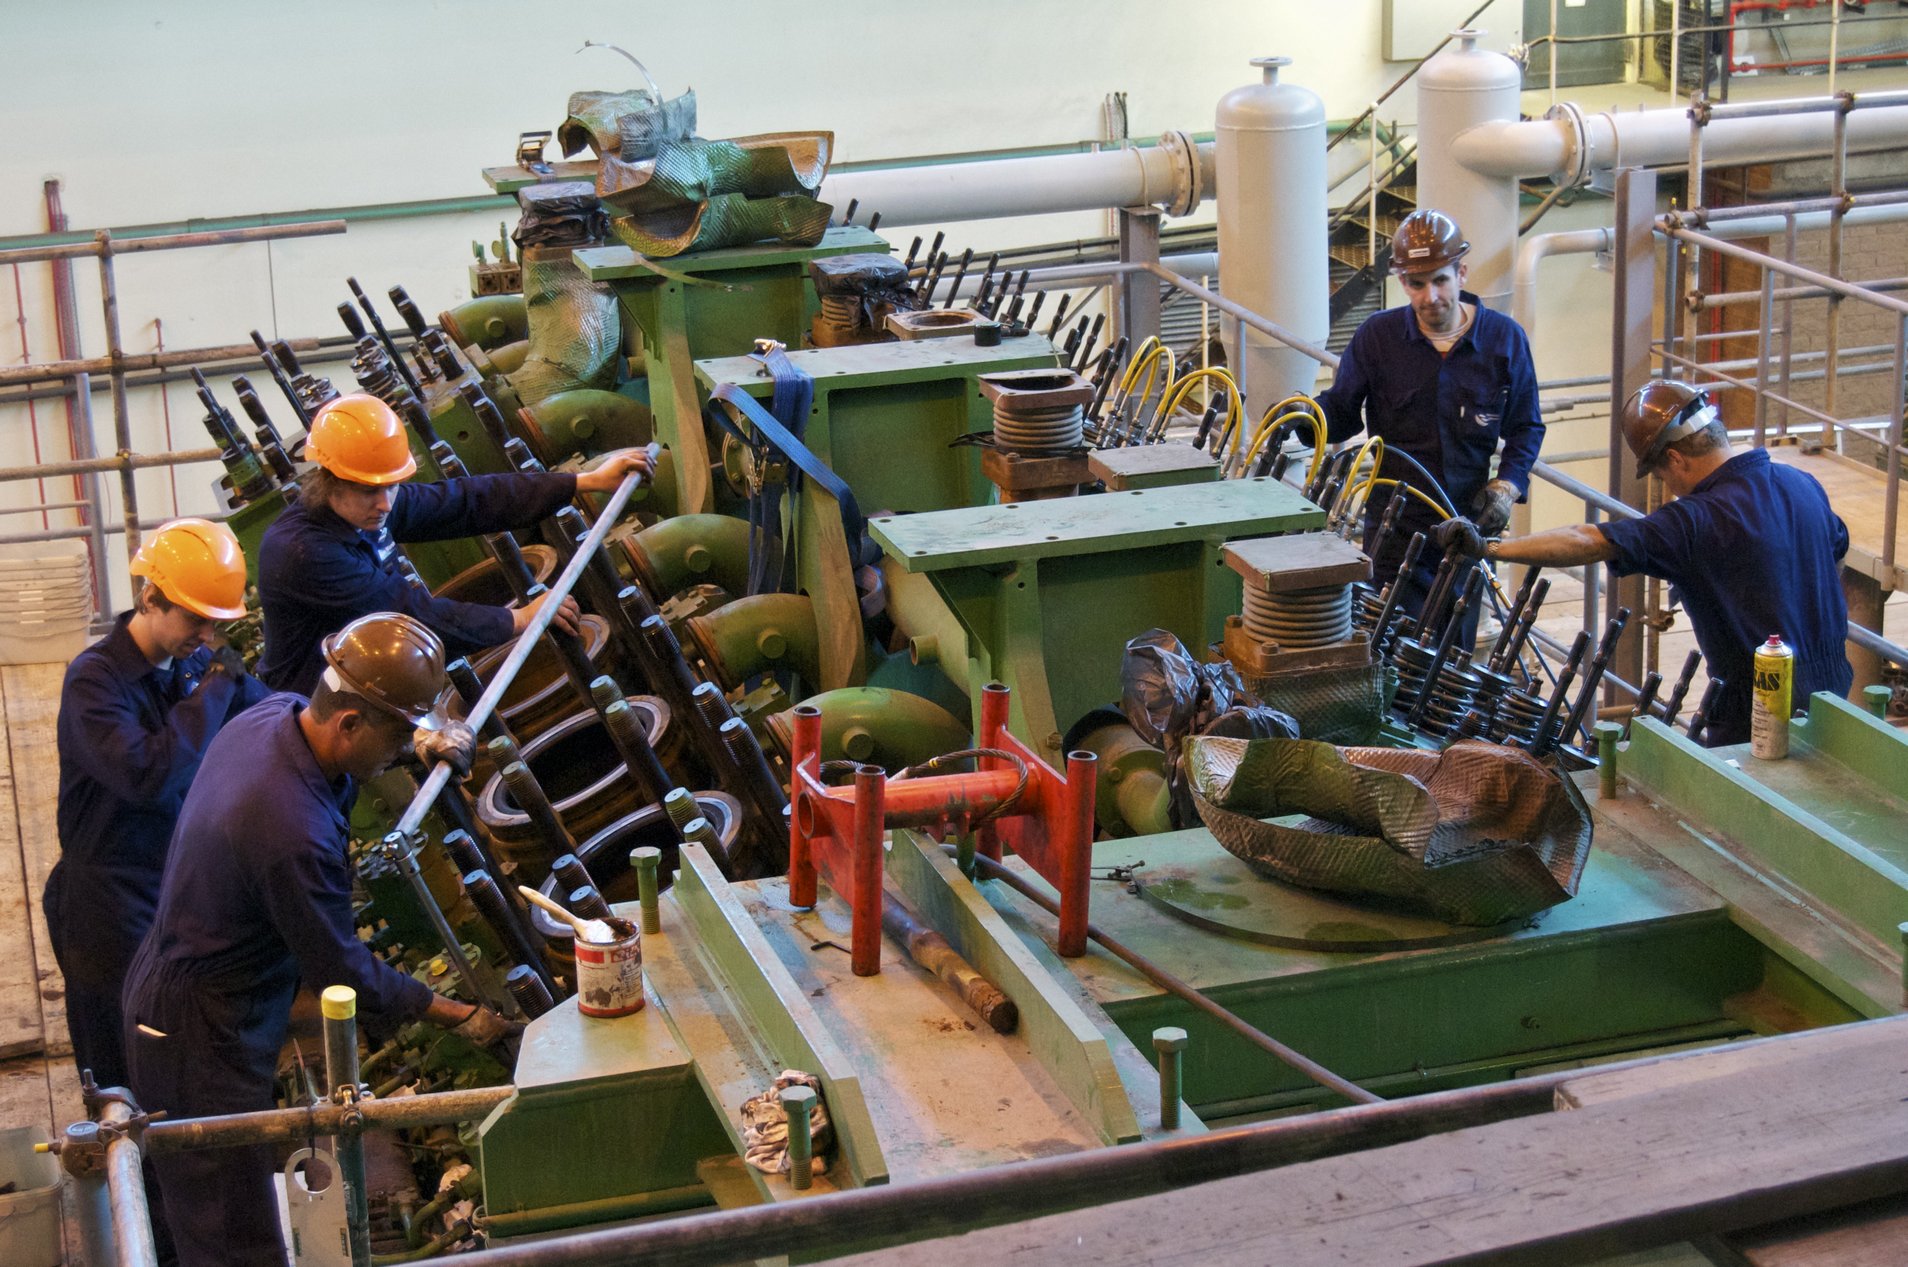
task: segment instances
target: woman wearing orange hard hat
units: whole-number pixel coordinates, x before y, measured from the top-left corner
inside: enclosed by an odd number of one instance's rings
[[[79,1068],[90,1069],[101,1086],[125,1085],[127,1074],[120,1031],[120,987],[135,949],[151,922],[174,821],[208,744],[225,724],[269,693],[216,634],[216,622],[245,616],[246,563],[231,529],[220,523],[187,517],[163,525],[144,542],[133,561],[134,601],[105,637],[75,657],[65,675],[57,726],[60,781],[56,816],[62,854],[49,876],[43,899],[51,940],[67,987],[67,1020]]]
[[[369,394],[352,394],[331,401],[313,417],[304,453],[315,466],[301,478],[298,498],[266,531],[260,546],[259,581],[266,633],[259,675],[275,689],[310,695],[323,669],[322,639],[360,616],[384,610],[412,616],[441,637],[453,657],[507,641],[527,625],[540,603],[514,609],[439,598],[410,583],[398,568],[397,543],[473,536],[530,526],[567,504],[579,492],[612,492],[631,470],[648,470],[649,456],[641,451],[616,456],[586,474],[524,472],[466,477],[433,483],[406,483],[416,469],[403,423],[389,405]],[[564,598],[555,623],[575,631],[577,618],[574,600]]]

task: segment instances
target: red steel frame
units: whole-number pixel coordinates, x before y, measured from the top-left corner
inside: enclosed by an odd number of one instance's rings
[[[887,830],[897,827],[932,828],[942,834],[963,832],[1010,796],[1021,777],[1010,760],[982,757],[978,772],[892,780],[877,766],[860,765],[851,786],[831,787],[820,782],[820,710],[804,705],[793,710],[789,890],[794,906],[815,906],[821,877],[849,904],[852,913],[851,960],[855,975],[874,975],[880,970],[883,855]],[[1061,912],[1056,949],[1065,957],[1085,953],[1097,757],[1087,752],[1068,753],[1065,778],[1008,731],[1009,689],[997,682],[983,688],[981,747],[1011,752],[1027,765],[1027,788],[1010,810],[976,829],[978,851],[998,861],[1005,844],[1059,892]]]

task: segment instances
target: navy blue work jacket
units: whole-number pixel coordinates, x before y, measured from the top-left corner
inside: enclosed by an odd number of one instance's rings
[[[219,733],[185,801],[170,849],[154,922],[128,973],[123,1000],[127,1021],[206,1048],[197,1054],[207,1071],[249,1080],[253,1091],[268,1092],[287,1027],[290,1006],[300,980],[316,990],[341,983],[356,990],[360,1008],[396,1021],[414,1019],[427,1009],[434,995],[426,985],[378,960],[356,935],[351,896],[352,871],[347,852],[348,818],[358,790],[348,777],[333,784],[322,772],[297,721],[306,701],[292,694],[275,694],[249,710]]]
[[[556,511],[575,496],[576,477],[572,474],[512,473],[402,485],[394,491],[392,507],[383,529],[374,534],[352,527],[325,506],[292,502],[265,532],[261,543],[258,572],[266,641],[259,675],[271,688],[310,695],[323,668],[320,640],[361,616],[388,610],[413,616],[441,635],[452,658],[508,641],[515,627],[508,609],[439,598],[408,582],[397,566],[396,543],[454,539],[530,525]]]
[[[1515,484],[1522,500],[1546,430],[1540,416],[1536,377],[1525,332],[1509,317],[1484,306],[1467,291],[1460,297],[1476,309],[1471,328],[1443,355],[1423,333],[1409,304],[1376,313],[1361,324],[1344,352],[1332,386],[1317,398],[1327,418],[1327,442],[1339,443],[1363,430],[1417,460],[1447,491],[1459,514],[1470,515],[1474,497],[1492,477],[1489,463],[1501,440],[1503,448],[1495,477]],[[1437,516],[1413,499],[1405,505],[1401,524],[1414,530],[1435,523]],[[1382,475],[1425,487],[1423,478],[1388,453]],[[1382,511],[1392,490],[1375,488],[1366,508],[1370,517]]]
[[[1800,707],[1815,690],[1846,696],[1854,678],[1844,650],[1848,617],[1838,564],[1849,548],[1849,535],[1820,484],[1807,473],[1771,461],[1766,450],[1748,450],[1731,458],[1689,492],[1640,519],[1611,521],[1597,526],[1618,553],[1609,566],[1620,576],[1643,572],[1670,582],[1672,600],[1684,606],[1711,675],[1727,684],[1710,719],[1712,743],[1739,743],[1748,737],[1753,651],[1771,635],[1780,635],[1795,651],[1793,699]]]
[[[222,727],[269,692],[251,675],[208,671],[212,653],[206,648],[163,669],[148,661],[129,632],[130,613],[123,613],[106,636],[73,659],[64,678],[57,728],[60,779],[56,815],[62,854],[48,878],[45,903],[51,934],[70,985],[117,993],[127,964],[151,922],[169,841],[182,802],[209,746]]]

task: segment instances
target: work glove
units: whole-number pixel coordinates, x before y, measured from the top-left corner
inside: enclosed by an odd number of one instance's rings
[[[512,1024],[498,1013],[480,1005],[473,1005],[471,1014],[463,1021],[453,1028],[452,1033],[477,1047],[488,1048],[513,1032]]]
[[[241,654],[227,644],[219,643],[211,646],[211,658],[207,673],[219,672],[236,679],[245,675],[246,667]]]
[[[1472,502],[1475,523],[1479,532],[1488,537],[1500,534],[1508,525],[1518,494],[1516,486],[1505,480],[1492,480],[1481,489]]]
[[[413,750],[420,763],[428,770],[434,762],[441,761],[451,766],[456,778],[460,780],[468,776],[472,767],[476,742],[475,732],[467,724],[457,721],[447,721],[438,729],[419,728],[413,734]]]
[[[1437,525],[1432,531],[1432,538],[1436,545],[1447,556],[1454,554],[1462,558],[1482,558],[1485,554],[1487,538],[1472,521],[1461,517],[1447,520]]]

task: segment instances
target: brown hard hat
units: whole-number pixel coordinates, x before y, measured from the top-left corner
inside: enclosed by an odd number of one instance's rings
[[[386,612],[359,618],[325,639],[321,647],[328,666],[324,679],[334,688],[355,694],[371,704],[423,728],[436,729],[446,720],[443,707],[448,691],[444,646],[436,634],[412,617]]]
[[[1393,272],[1400,275],[1427,273],[1457,262],[1471,249],[1456,222],[1442,212],[1429,209],[1420,209],[1409,214],[1400,224],[1392,239],[1391,250],[1391,267]]]
[[[1626,443],[1636,458],[1639,474],[1646,474],[1654,468],[1667,445],[1703,431],[1717,416],[1715,405],[1707,391],[1677,380],[1653,380],[1640,388],[1629,397],[1622,410],[1620,421]]]

